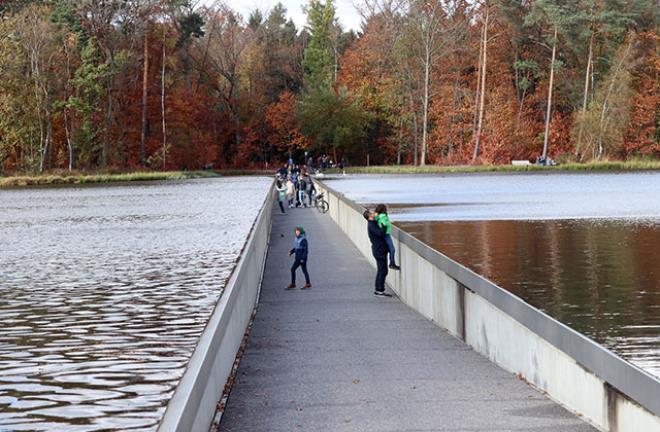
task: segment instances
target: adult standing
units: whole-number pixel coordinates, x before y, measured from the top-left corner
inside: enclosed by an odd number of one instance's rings
[[[310,207],[312,207],[313,202],[312,204],[313,196],[315,195],[316,191],[312,178],[309,176],[307,176],[306,187],[307,185],[306,193]]]
[[[385,238],[385,233],[378,225],[374,218],[374,214],[367,209],[363,214],[368,223],[368,234],[371,244],[372,254],[376,260],[377,270],[375,281],[375,288],[374,295],[381,296],[391,297],[390,294],[385,293],[385,280],[388,273],[387,257],[389,252],[389,248]]]
[[[301,206],[303,207],[307,207],[307,205],[305,201],[306,191],[307,185],[305,180],[309,178],[305,176],[301,176],[298,186],[298,202],[299,200]]]

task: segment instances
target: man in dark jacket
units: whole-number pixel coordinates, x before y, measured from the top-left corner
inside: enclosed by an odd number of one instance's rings
[[[301,226],[295,227],[295,235],[294,246],[289,253],[290,256],[295,254],[295,261],[291,268],[291,283],[286,289],[296,289],[296,270],[301,267],[307,283],[301,289],[309,289],[312,287],[307,269],[308,249],[308,242],[305,235],[305,229]]]
[[[368,221],[368,235],[371,243],[372,253],[376,261],[377,266],[377,270],[375,282],[375,288],[374,295],[381,296],[391,297],[390,294],[385,293],[385,280],[388,273],[387,257],[389,252],[389,248],[385,238],[385,233],[378,225],[374,219],[374,215],[367,209],[363,214],[364,218]]]

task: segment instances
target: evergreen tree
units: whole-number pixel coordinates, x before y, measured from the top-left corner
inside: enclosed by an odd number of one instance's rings
[[[311,0],[306,9],[308,20],[308,24],[306,28],[309,34],[309,42],[304,54],[303,64],[305,75],[305,84],[310,88],[317,88],[330,86],[332,82],[334,60],[331,30],[335,20],[335,9],[333,0],[328,0],[324,3],[319,0]]]

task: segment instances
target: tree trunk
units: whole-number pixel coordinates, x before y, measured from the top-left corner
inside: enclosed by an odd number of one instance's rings
[[[401,165],[402,148],[403,134],[403,116],[399,116],[399,126],[397,134],[397,139],[398,143],[397,150],[397,166]]]
[[[107,104],[104,122],[104,132],[102,142],[102,166],[107,166],[109,159],[109,145],[110,133],[113,110],[113,97],[114,77],[111,72],[108,77],[107,86]],[[108,60],[112,68],[114,64],[114,54],[112,50],[106,49],[105,51],[107,62]]]
[[[140,155],[140,165],[145,167],[146,157],[147,122],[148,107],[147,109],[148,95],[148,69],[149,65],[148,48],[148,26],[146,26],[144,35],[143,64],[143,74],[142,97],[142,125],[141,132]]]
[[[113,107],[113,99],[112,92],[114,85],[114,78],[110,77],[108,81],[107,98],[107,104],[104,122],[104,129],[102,151],[102,161],[101,165],[105,167],[108,163],[109,157],[109,140],[110,128],[112,119]]]
[[[418,150],[419,144],[418,140],[419,136],[417,111],[416,110],[414,102],[414,97],[411,89],[408,94],[411,111],[412,115],[413,127],[413,165],[416,166],[418,165]]]
[[[590,71],[592,64],[594,34],[592,30],[589,44],[588,57],[587,67],[585,73],[585,82],[583,96],[583,101],[579,126],[578,136],[576,145],[575,154],[576,158],[579,162],[581,158],[580,154],[580,150],[583,132],[584,125],[586,114],[588,102],[588,98],[590,75]]]
[[[163,36],[163,47],[161,75],[161,106],[162,128],[163,141],[162,156],[162,169],[165,170],[166,168],[167,142],[166,115],[165,87],[166,58],[166,52],[165,39]]]
[[[338,41],[336,40],[334,41],[333,42],[333,53],[334,57],[333,74],[333,83],[336,87],[338,76],[338,58],[339,60],[338,45],[337,47]]]
[[[617,64],[612,74],[608,88],[603,101],[600,118],[598,131],[598,153],[597,158],[600,159],[604,153],[604,149],[602,141],[602,134],[605,124],[608,103],[614,88],[619,73],[628,56],[632,43],[627,41],[626,49],[620,60]]]
[[[40,85],[41,83],[39,52],[33,47],[30,53],[30,62],[32,77],[34,84],[35,107],[39,126],[39,172],[43,172],[44,158],[45,154],[44,150],[45,144],[45,135],[44,122],[42,112],[42,102]]]
[[[479,100],[481,85],[482,62],[483,50],[483,32],[486,28],[482,28],[482,32],[480,37],[478,63],[478,68],[477,83],[476,87],[474,104],[473,127],[473,135],[476,140],[478,116]]]
[[[423,109],[423,119],[422,142],[422,149],[420,161],[420,166],[425,166],[426,162],[427,145],[428,135],[428,121],[429,99],[429,94],[431,58],[431,48],[427,43],[426,49],[424,69],[424,86]]]
[[[235,129],[235,134],[236,150],[237,154],[240,146],[240,141],[241,137],[240,132],[240,110],[239,97],[240,97],[238,85],[239,85],[239,79],[237,74],[232,74],[232,78],[231,83],[232,87],[230,93],[233,100],[231,102],[232,110],[234,115]]]
[[[73,162],[74,156],[72,139],[71,135],[72,131],[70,129],[69,125],[69,121],[67,111],[68,113],[68,108],[63,108],[63,116],[65,133],[65,137],[67,142],[68,154],[68,171],[71,172],[73,168]]]
[[[548,148],[550,128],[551,118],[551,112],[553,92],[554,76],[557,41],[558,27],[556,23],[554,27],[553,44],[550,69],[550,75],[548,93],[546,115],[543,152],[542,155],[543,159],[546,159],[548,154]]]
[[[44,152],[48,154],[48,159],[47,164],[48,170],[52,169],[52,155],[53,151],[52,138],[53,132],[52,121],[52,117],[50,107],[50,93],[48,89],[44,87],[44,106],[45,114],[46,128],[45,145]]]
[[[74,155],[73,144],[73,119],[71,119],[71,126],[69,123],[69,109],[67,105],[68,100],[71,89],[70,85],[71,77],[71,51],[65,39],[63,46],[66,57],[66,82],[64,87],[63,108],[63,116],[65,135],[68,152],[68,171],[71,172],[73,168]]]
[[[456,146],[455,136],[453,132],[453,128],[456,121],[462,119],[459,113],[460,101],[460,72],[457,67],[455,72],[455,76],[453,84],[452,95],[452,114],[450,118],[450,129],[452,132],[450,135],[450,139],[447,150],[446,155],[448,158],[452,155]]]
[[[481,72],[480,76],[481,80],[481,86],[480,84],[481,91],[479,97],[479,106],[475,145],[472,161],[475,162],[478,158],[480,149],[483,124],[483,120],[485,101],[485,90],[487,66],[487,43],[488,33],[489,9],[486,7],[486,15],[484,21],[484,26],[482,34],[482,51]]]
[[[517,117],[516,122],[515,133],[517,133],[519,129],[521,119],[523,110],[524,110],[524,104],[526,96],[527,89],[524,89],[522,94]]]

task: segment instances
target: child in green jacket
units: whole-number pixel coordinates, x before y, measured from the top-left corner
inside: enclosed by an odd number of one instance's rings
[[[387,208],[384,204],[380,204],[376,206],[374,219],[377,223],[380,228],[385,232],[385,239],[388,245],[389,249],[389,253],[390,263],[389,267],[394,270],[400,270],[400,268],[395,262],[395,249],[391,235],[391,231],[392,225],[387,213]]]

